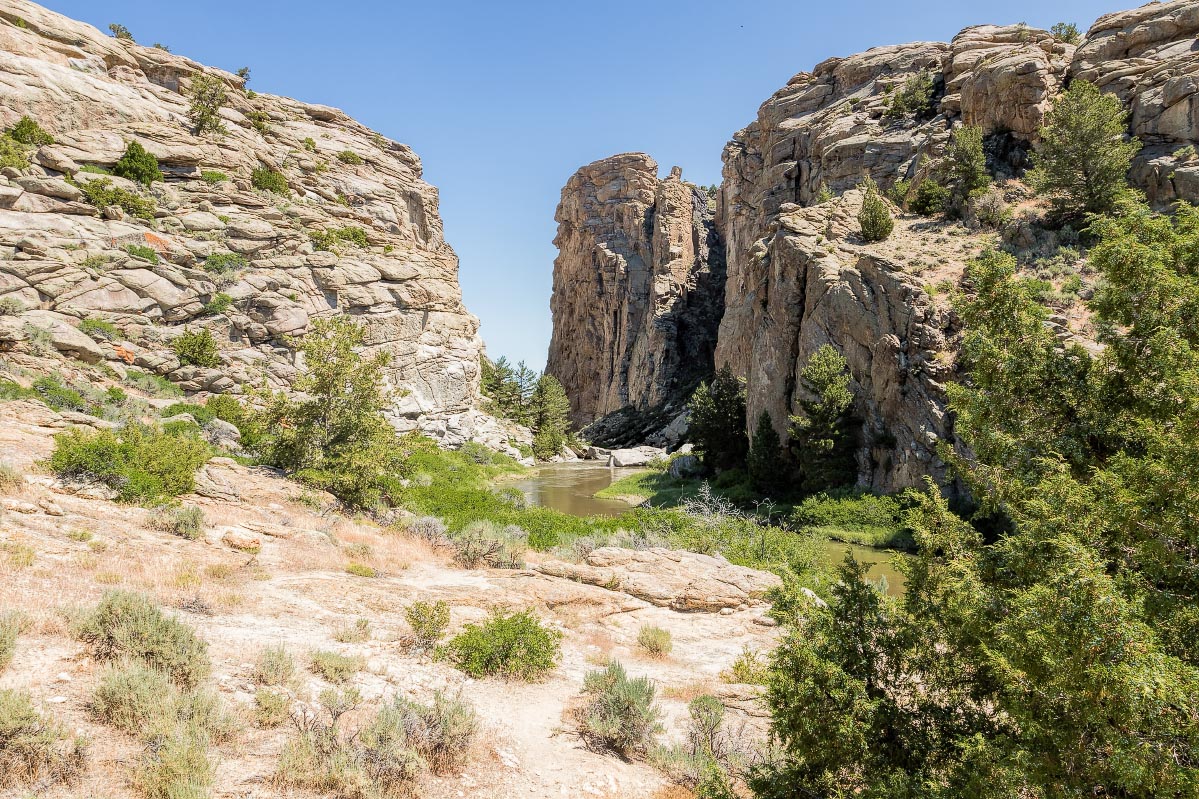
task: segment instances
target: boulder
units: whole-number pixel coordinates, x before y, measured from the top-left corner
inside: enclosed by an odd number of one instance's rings
[[[240,442],[241,434],[237,427],[230,423],[220,419],[213,419],[202,426],[202,435],[211,445],[230,450],[238,448]]]
[[[671,477],[678,479],[686,479],[699,476],[703,474],[704,470],[702,463],[697,456],[689,454],[685,454],[672,459],[668,471]]]
[[[607,547],[593,550],[582,565],[549,559],[532,567],[546,575],[565,578],[622,592],[656,605],[682,611],[720,612],[725,609],[742,609],[748,606],[762,605],[767,592],[781,584],[781,579],[771,573],[731,564],[722,557],[659,548],[640,550]]]

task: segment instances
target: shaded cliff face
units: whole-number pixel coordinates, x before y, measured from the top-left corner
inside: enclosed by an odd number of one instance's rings
[[[406,146],[386,139],[335,109],[244,91],[241,79],[177,55],[113,38],[23,0],[0,0],[0,127],[7,128],[27,114],[53,135],[57,143],[36,149],[27,168],[5,169],[0,182],[0,297],[16,300],[42,317],[29,322],[66,331],[90,315],[117,325],[124,342],[99,342],[99,356],[119,368],[131,366],[165,376],[188,391],[233,392],[262,381],[285,388],[297,373],[290,337],[304,335],[313,318],[338,313],[352,314],[367,327],[369,346],[392,354],[388,380],[396,390],[390,418],[401,429],[421,428],[454,443],[472,435],[482,419],[477,413],[480,344],[477,321],[462,305],[455,254],[443,237],[436,189],[422,180],[420,159]],[[96,209],[65,178],[82,182],[104,178],[83,168],[110,169],[133,140],[158,157],[167,179],[145,190],[114,176],[113,185],[154,198],[157,209],[151,221],[134,218],[116,208]],[[187,89],[201,72],[222,81],[229,99],[220,113],[228,135],[192,135]],[[168,345],[185,328],[208,328],[220,343],[222,364],[215,370],[181,365]],[[281,195],[252,188],[251,173],[260,167],[281,171],[291,188]],[[366,247],[345,240],[321,250],[309,234],[353,227],[365,232]],[[203,264],[213,254],[233,253],[243,259],[229,274],[215,274]],[[157,251],[158,264],[128,254],[131,243]],[[205,313],[205,306],[223,293],[231,300],[223,314]]]
[[[1048,32],[1021,26],[978,26],[965,29],[949,43],[920,43],[878,48],[845,58],[832,58],[793,78],[761,106],[756,119],[727,144],[716,218],[727,259],[724,308],[715,344],[715,366],[727,364],[747,382],[749,420],[766,410],[782,437],[801,398],[797,374],[819,345],[832,343],[847,359],[858,398],[860,483],[886,492],[918,484],[924,475],[946,478],[935,452],[940,440],[954,440],[943,384],[953,376],[956,324],[944,301],[937,302],[924,287],[960,278],[966,260],[998,240],[954,224],[901,219],[890,241],[865,247],[856,239],[857,184],[868,175],[886,190],[899,179],[915,179],[942,153],[956,124],[982,126],[992,166],[1009,175],[1025,167],[1054,97],[1070,80],[1085,79],[1120,97],[1130,111],[1130,131],[1145,143],[1129,177],[1156,203],[1199,198],[1199,163],[1186,148],[1199,140],[1199,1],[1180,0],[1104,16],[1076,46],[1056,41]],[[585,420],[625,404],[648,407],[627,389],[627,375],[603,360],[606,344],[645,335],[650,326],[608,289],[616,260],[579,258],[573,230],[618,231],[637,242],[636,224],[654,182],[644,179],[643,200],[630,207],[601,201],[585,206],[573,227],[562,226],[556,281],[567,276],[570,301],[553,305],[559,369],[573,377],[567,387]],[[895,98],[919,79],[932,87],[929,105],[918,114],[890,114]],[[842,197],[816,207],[822,185]],[[587,339],[582,360],[571,340],[581,332]],[[571,180],[566,197],[593,165]]]
[[[546,369],[563,383],[571,399],[573,420],[580,426],[626,406],[646,408],[679,401],[712,370],[716,328],[722,315],[724,288],[723,246],[715,232],[707,194],[682,180],[677,168],[666,180],[658,180],[658,165],[646,154],[623,154],[582,167],[566,184],[556,216],[559,225],[551,305],[555,325]]]

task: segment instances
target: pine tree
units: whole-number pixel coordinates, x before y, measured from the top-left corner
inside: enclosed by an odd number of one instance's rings
[[[228,131],[221,120],[220,111],[227,102],[227,95],[223,81],[218,77],[198,73],[192,78],[188,93],[191,100],[188,113],[195,135],[203,135],[207,133],[223,135]]]
[[[347,317],[316,320],[304,338],[297,343],[304,356],[305,368],[293,385],[298,400],[284,392],[262,395],[264,407],[255,424],[265,432],[258,451],[264,462],[295,474],[300,480],[321,487],[351,505],[370,508],[385,500],[395,485],[393,481],[404,473],[404,450],[394,429],[382,414],[391,402],[383,383],[384,371],[391,359],[385,351],[365,359],[358,353],[365,340],[365,330]]]
[[[746,397],[744,383],[733,374],[727,363],[717,374],[711,384],[703,383],[694,392],[688,406],[690,413],[688,435],[704,465],[709,469],[722,470],[744,466],[749,447],[746,429]]]
[[[800,401],[802,414],[791,418],[790,436],[799,465],[803,492],[813,493],[851,484],[855,481],[857,469],[851,430],[853,397],[846,361],[834,347],[825,344],[811,356],[801,373],[801,383],[808,396]]]
[[[164,180],[163,174],[160,169],[157,159],[142,146],[138,141],[134,140],[129,143],[123,155],[114,166],[112,172],[116,175],[142,184],[148,187],[154,182]]]
[[[956,129],[946,151],[945,167],[948,174],[948,181],[950,188],[949,203],[953,211],[959,216],[964,213],[972,196],[984,189],[990,184],[991,180],[987,170],[986,159],[983,147],[983,132],[980,126],[963,126]]]
[[[879,194],[874,181],[868,177],[864,182],[865,190],[862,207],[858,217],[862,237],[865,242],[875,242],[884,240],[889,237],[894,227],[894,223],[886,203]]]
[[[560,382],[553,375],[543,374],[538,380],[530,398],[529,413],[534,434],[533,445],[534,454],[540,459],[545,460],[560,454],[564,446],[568,443],[571,431],[570,414],[570,403],[566,393]]]
[[[1057,213],[1066,220],[1080,218],[1089,213],[1106,213],[1115,209],[1119,200],[1128,193],[1127,178],[1133,156],[1140,150],[1140,142],[1134,138],[1126,141],[1127,115],[1119,99],[1113,95],[1101,93],[1097,86],[1077,79],[1057,100],[1047,116],[1047,125],[1040,130],[1041,141],[1034,156],[1035,166],[1026,177],[1038,193],[1046,196]]]
[[[759,418],[747,458],[747,469],[753,490],[769,498],[780,499],[787,491],[790,468],[784,457],[781,442],[768,412],[763,411]]]

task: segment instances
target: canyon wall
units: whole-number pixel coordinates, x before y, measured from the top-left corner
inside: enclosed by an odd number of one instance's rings
[[[959,280],[968,259],[999,240],[994,234],[921,218],[900,218],[889,241],[865,246],[856,235],[857,184],[868,175],[886,190],[901,179],[916,180],[942,152],[956,124],[983,127],[989,164],[999,176],[1014,176],[1024,168],[1055,95],[1072,80],[1085,79],[1118,96],[1130,111],[1130,131],[1144,143],[1129,177],[1159,208],[1176,199],[1199,200],[1199,163],[1192,147],[1199,139],[1199,1],[1179,0],[1106,16],[1097,21],[1076,46],[1024,25],[968,27],[949,43],[926,42],[879,48],[845,58],[831,58],[794,77],[760,107],[756,120],[733,136],[724,151],[723,181],[717,199],[716,226],[725,244],[725,306],[715,341],[715,366],[727,364],[746,381],[751,427],[765,410],[782,436],[801,399],[800,370],[819,346],[832,343],[846,357],[858,400],[860,484],[887,492],[916,484],[927,474],[945,483],[945,469],[935,453],[939,441],[954,439],[943,386],[955,376],[956,320],[933,286]],[[572,307],[585,307],[596,299],[585,291],[602,284],[565,248],[555,271],[571,273]],[[604,370],[579,369],[574,391],[585,397],[611,397],[613,382]],[[916,113],[897,113],[896,98],[919,78],[931,85],[931,105]],[[560,348],[557,368],[572,374],[572,353]],[[571,326],[555,305],[555,335]],[[564,206],[578,187],[574,180],[564,192]],[[590,223],[601,230],[609,221],[603,214]],[[586,401],[602,413],[613,405]],[[622,317],[620,304],[606,312]]]
[[[478,413],[480,340],[477,320],[462,305],[456,254],[443,237],[437,190],[422,179],[421,161],[410,148],[381,136],[336,109],[248,91],[242,78],[160,49],[113,37],[23,0],[0,0],[0,130],[29,115],[56,140],[29,153],[29,164],[6,167],[0,180],[0,299],[24,311],[4,318],[0,338],[8,349],[19,348],[31,327],[77,343],[73,352],[122,370],[140,370],[164,377],[190,392],[238,392],[253,384],[286,389],[299,366],[293,337],[303,337],[314,318],[349,314],[366,327],[369,349],[391,353],[388,378],[395,401],[387,414],[400,430],[421,429],[452,445],[477,436],[500,438],[493,421]],[[228,96],[219,116],[226,133],[196,135],[188,116],[190,88],[200,74],[217,80]],[[107,173],[134,140],[158,158],[166,179],[145,188]],[[220,365],[215,369],[181,364],[169,345],[185,329],[210,331],[220,344]],[[79,186],[99,180],[155,203],[148,219],[88,202]],[[77,332],[80,320],[91,317],[117,326],[120,339],[91,342]],[[280,192],[263,191],[252,184],[254,170],[277,170],[288,183]],[[208,257],[215,254],[233,266],[216,271]],[[363,236],[328,236],[354,229]]]
[[[570,396],[573,420],[581,426],[626,406],[647,408],[680,401],[712,371],[716,329],[722,314],[724,274],[723,245],[714,229],[708,194],[683,180],[677,167],[667,179],[658,179],[658,165],[646,154],[634,153],[611,157],[581,168],[564,187],[556,218],[559,224],[551,306],[555,323],[546,371],[559,379]]]

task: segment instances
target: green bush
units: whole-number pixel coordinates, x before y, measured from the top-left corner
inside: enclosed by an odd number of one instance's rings
[[[796,507],[789,518],[789,524],[797,530],[814,533],[823,537],[871,546],[908,549],[913,546],[911,532],[905,522],[906,509],[904,503],[894,497],[854,491],[815,494],[807,498]]]
[[[365,662],[361,656],[348,656],[329,651],[318,650],[312,652],[310,664],[313,671],[331,682],[339,684],[345,683],[365,666]]]
[[[54,144],[56,139],[39,126],[37,122],[28,116],[23,116],[7,133],[15,141],[25,145],[37,147]]]
[[[1081,34],[1076,24],[1072,23],[1058,22],[1053,25],[1050,29],[1051,33],[1057,41],[1068,44],[1078,44],[1081,39]]]
[[[912,211],[923,216],[933,216],[943,213],[946,209],[950,194],[950,190],[929,176],[919,184],[909,205]]]
[[[113,206],[119,207],[131,216],[148,221],[153,221],[157,209],[154,201],[113,185],[111,180],[107,178],[84,181],[77,184],[89,202],[101,210]],[[158,262],[156,253],[152,262]]]
[[[887,194],[888,198],[897,206],[901,208],[905,207],[907,203],[907,198],[911,188],[911,181],[906,179],[897,179],[892,185]]]
[[[56,410],[67,410],[81,412],[89,412],[93,410],[92,403],[87,399],[76,389],[62,384],[56,376],[44,376],[36,379],[32,385],[32,391],[48,405]]]
[[[733,374],[727,363],[720,370],[710,384],[702,383],[693,394],[688,405],[691,417],[689,435],[697,453],[707,468],[718,470],[732,469],[743,465],[749,449],[749,442],[746,430],[746,391],[744,382]]]
[[[313,152],[317,152],[317,146],[315,140],[310,137],[306,137],[303,141],[303,146],[306,151]]]
[[[28,692],[0,688],[0,789],[36,787],[39,792],[58,783],[72,783],[83,773],[87,758],[87,741],[80,737],[72,737],[64,726],[38,713]]]
[[[96,340],[112,341],[120,338],[120,331],[111,323],[104,320],[92,317],[81,320],[79,327],[80,331]]]
[[[233,299],[229,294],[218,292],[203,306],[201,313],[204,315],[217,315],[224,314],[233,304]]]
[[[673,648],[673,642],[670,632],[662,628],[646,624],[639,629],[637,640],[639,646],[653,657],[662,658],[670,654]]]
[[[211,185],[216,185],[228,180],[227,174],[214,170],[205,170],[201,172],[201,179],[205,182]]]
[[[555,667],[559,654],[562,634],[555,630],[544,627],[530,610],[511,614],[496,610],[483,624],[467,624],[462,632],[450,640],[442,650],[443,655],[461,670],[475,678],[498,675],[505,678],[533,681],[541,678]]]
[[[188,115],[193,127],[193,132],[197,135],[214,134],[223,135],[228,132],[221,119],[220,111],[227,101],[227,95],[224,83],[219,77],[198,73],[192,77],[188,93],[191,101]]]
[[[204,526],[204,515],[201,508],[194,506],[168,505],[164,504],[159,506],[152,511],[149,522],[152,527],[189,540],[197,540],[202,537]]]
[[[267,167],[260,167],[253,170],[251,178],[251,183],[254,188],[282,195],[289,194],[289,184],[283,173]]]
[[[158,253],[154,248],[147,246],[130,244],[126,246],[126,252],[135,257],[146,260],[153,264],[160,263]]]
[[[93,610],[82,619],[77,630],[77,637],[91,646],[95,656],[103,661],[123,657],[138,658],[147,665],[164,671],[174,683],[185,689],[195,688],[210,672],[206,643],[187,625],[166,615],[146,596],[123,591],[109,591]]]
[[[10,167],[20,170],[30,167],[29,149],[13,139],[8,133],[0,134],[0,168]]]
[[[583,697],[586,703],[574,713],[580,735],[593,748],[612,751],[625,758],[648,751],[663,728],[660,722],[662,715],[655,703],[655,687],[653,681],[646,677],[630,678],[621,664],[612,660],[606,668],[587,674],[584,679]]]
[[[270,132],[271,117],[267,112],[260,110],[253,110],[247,114],[247,119],[250,121],[251,125],[256,131],[265,136]]]
[[[347,227],[335,228],[319,231],[310,231],[309,235],[316,249],[326,251],[335,251],[338,242],[347,242],[362,249],[370,246],[366,232],[363,228],[354,226]]]
[[[907,78],[899,90],[890,96],[884,116],[890,119],[896,119],[910,116],[918,119],[933,115],[934,105],[935,84],[932,72],[923,71]]]
[[[214,253],[206,258],[203,267],[205,271],[213,275],[224,276],[230,275],[241,269],[249,268],[250,264],[243,256],[235,253]]]
[[[193,365],[205,368],[218,368],[221,362],[216,341],[209,330],[201,329],[197,331],[186,330],[172,341],[171,347],[179,359],[182,365]]]
[[[346,150],[338,153],[338,160],[349,165],[360,165],[363,163],[363,159],[356,153],[350,150]]]
[[[288,719],[291,702],[290,697],[285,693],[265,688],[260,688],[255,692],[254,720],[259,727],[266,728],[278,727]]]
[[[184,432],[167,432],[131,424],[117,430],[90,431],[72,429],[55,436],[55,448],[47,463],[54,473],[64,478],[100,482],[117,490],[124,501],[148,502],[165,497],[170,498],[193,490],[195,473],[207,460],[210,453],[207,444],[194,435]]]
[[[862,208],[858,215],[858,219],[863,240],[868,243],[882,241],[889,237],[894,227],[894,223],[886,203],[879,195],[873,180],[867,178],[865,182],[865,192]]]
[[[18,315],[26,310],[25,305],[22,301],[14,297],[4,297],[0,299],[0,316],[13,316]]]
[[[253,674],[255,680],[266,685],[284,686],[290,684],[295,675],[295,663],[283,644],[278,645],[265,647],[256,662]]]
[[[746,647],[738,656],[730,667],[721,673],[721,677],[724,682],[732,684],[766,685],[770,674],[769,662],[760,652]]]
[[[352,561],[346,567],[346,573],[356,576],[367,578],[375,578],[379,576],[378,571],[371,566],[357,562]]]
[[[113,167],[112,173],[117,176],[125,178],[149,187],[154,181],[163,181],[164,177],[159,167],[158,160],[141,145],[138,141],[134,140],[129,143],[123,155]]]
[[[135,41],[133,36],[127,27],[118,23],[113,23],[108,26],[115,38],[132,42]]]
[[[416,601],[405,610],[405,617],[413,632],[415,648],[427,651],[433,650],[450,625],[450,610],[447,603],[440,600],[434,603]]]

